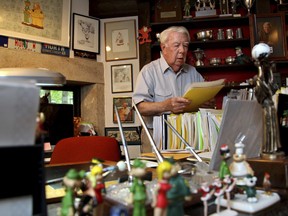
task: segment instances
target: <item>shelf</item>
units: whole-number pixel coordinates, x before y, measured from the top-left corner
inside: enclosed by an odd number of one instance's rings
[[[255,64],[242,64],[244,65],[236,64],[232,64],[230,65],[226,64],[222,64],[213,66],[215,65],[200,66],[196,67],[197,71],[202,72],[210,72],[212,73],[216,71],[233,71],[240,70],[244,72],[244,74],[246,70],[250,72],[255,70],[256,72],[257,70],[257,68],[253,65]]]

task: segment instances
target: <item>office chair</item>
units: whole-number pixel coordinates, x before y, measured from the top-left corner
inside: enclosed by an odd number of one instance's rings
[[[117,140],[114,138],[102,136],[81,136],[79,137],[75,137],[65,138],[61,140],[56,144],[51,157],[50,164],[70,163],[81,162],[87,162],[91,161],[91,159],[95,157],[104,160],[117,161],[121,160],[121,152],[120,147]]]

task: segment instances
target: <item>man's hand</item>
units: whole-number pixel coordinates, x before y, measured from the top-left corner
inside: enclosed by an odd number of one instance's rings
[[[216,102],[215,98],[214,98],[210,100],[205,102],[201,105],[201,108],[205,108],[216,109]]]
[[[162,102],[164,103],[167,110],[170,111],[175,114],[184,112],[184,110],[191,102],[191,101],[182,97],[172,97],[174,98],[170,98]]]

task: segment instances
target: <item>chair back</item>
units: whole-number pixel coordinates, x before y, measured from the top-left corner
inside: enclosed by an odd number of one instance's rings
[[[91,159],[95,157],[103,160],[116,161],[121,160],[121,152],[120,147],[118,141],[114,138],[103,136],[81,136],[79,137],[75,137],[65,138],[61,140],[56,144],[51,157],[50,164],[70,163],[81,162],[87,162],[91,161]]]

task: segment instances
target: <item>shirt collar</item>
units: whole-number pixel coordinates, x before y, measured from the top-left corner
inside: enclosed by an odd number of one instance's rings
[[[164,73],[168,71],[170,69],[172,71],[173,71],[172,69],[168,64],[162,55],[161,54],[160,60],[160,64],[162,69],[162,73]],[[188,72],[188,65],[186,64],[184,64],[180,70],[181,71],[177,74],[179,74],[183,72],[186,72],[184,73]]]

